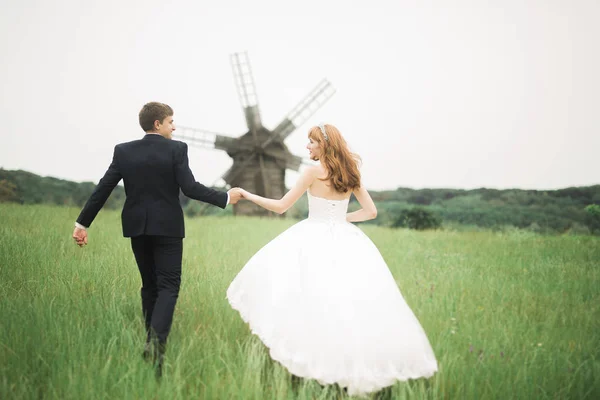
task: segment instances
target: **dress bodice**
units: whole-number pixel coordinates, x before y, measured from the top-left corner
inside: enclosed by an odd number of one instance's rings
[[[349,202],[349,198],[341,200],[332,200],[314,196],[308,191],[307,192],[309,207],[309,212],[308,219],[317,219],[329,222],[346,222],[346,215]]]

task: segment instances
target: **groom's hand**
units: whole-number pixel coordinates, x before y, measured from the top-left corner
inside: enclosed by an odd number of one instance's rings
[[[227,192],[229,195],[229,203],[232,204],[236,204],[242,197],[240,189],[236,187],[231,189]]]
[[[74,239],[77,245],[81,247],[88,244],[87,231],[84,229],[78,228],[76,227],[73,232],[72,238]]]

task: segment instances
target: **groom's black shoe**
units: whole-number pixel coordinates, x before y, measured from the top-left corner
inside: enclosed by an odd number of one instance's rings
[[[162,377],[163,372],[164,356],[166,349],[166,343],[159,343],[155,342],[153,348],[153,363],[156,369],[156,377],[159,381]]]
[[[160,356],[156,366],[156,378],[157,380],[161,380],[163,371],[163,356]]]

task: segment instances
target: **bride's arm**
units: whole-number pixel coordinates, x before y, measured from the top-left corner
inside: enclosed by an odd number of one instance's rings
[[[369,193],[363,186],[353,192],[358,201],[362,207],[362,209],[346,214],[346,220],[349,222],[359,222],[369,220],[376,218],[377,214],[377,209]]]
[[[317,176],[318,167],[310,166],[303,172],[293,188],[280,199],[279,200],[266,198],[253,194],[242,189],[242,193],[244,198],[266,209],[277,213],[282,214],[288,210],[302,195],[310,186]]]

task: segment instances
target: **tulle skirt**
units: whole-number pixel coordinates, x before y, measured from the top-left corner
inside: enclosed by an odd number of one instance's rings
[[[337,384],[346,388],[351,395],[371,393],[399,381],[432,376],[437,370],[437,361],[423,329],[404,299],[380,252],[367,236],[353,224],[342,222],[333,223],[310,218],[296,224],[271,241],[253,256],[235,278],[226,292],[229,303],[269,349],[271,357],[283,365],[291,374],[315,380],[322,384]]]

